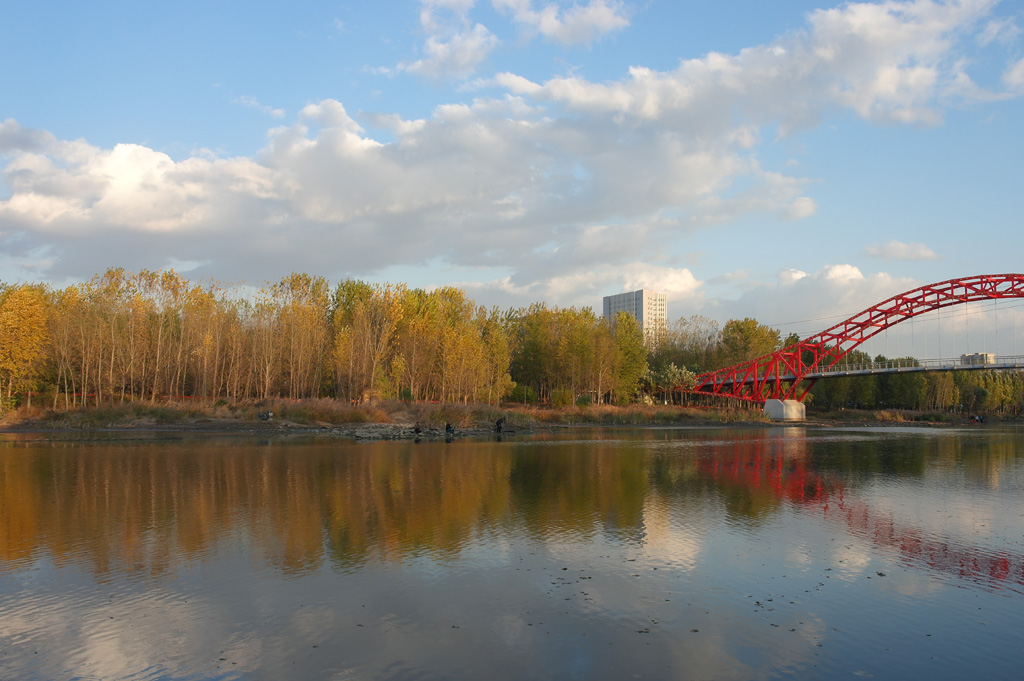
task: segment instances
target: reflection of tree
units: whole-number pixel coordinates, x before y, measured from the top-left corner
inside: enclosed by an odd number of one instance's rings
[[[515,450],[483,444],[470,448],[435,448],[387,443],[346,447],[312,445],[298,448],[220,443],[188,449],[165,445],[103,446],[78,442],[64,447],[28,448],[0,459],[0,566],[25,560],[45,550],[58,565],[84,561],[99,575],[116,570],[144,571],[156,576],[174,569],[178,561],[200,560],[228,537],[241,535],[267,562],[286,572],[302,572],[328,559],[341,568],[371,560],[398,560],[423,554],[442,559],[455,556],[475,536],[512,523],[539,534],[591,532],[596,521],[613,526],[641,526],[646,475],[640,451],[623,453],[619,446],[546,448],[542,455],[529,447]]]
[[[575,444],[557,447],[520,447],[517,451],[510,481],[511,490],[522,518],[530,531],[541,535],[556,532],[587,534],[599,529],[593,522],[595,517],[608,529],[641,526],[644,501],[648,492],[646,464],[641,448],[619,442]]]
[[[998,474],[1017,457],[1013,436],[987,438],[984,444],[965,438],[902,438],[898,449],[890,449],[892,440],[810,442],[800,433],[737,430],[716,432],[713,440],[694,445],[654,430],[635,440],[445,446],[386,443],[361,445],[213,442],[115,445],[80,442],[3,449],[0,459],[0,571],[46,553],[57,565],[84,564],[99,576],[125,571],[159,575],[176,570],[183,562],[200,561],[231,540],[240,540],[284,573],[301,573],[327,563],[346,570],[369,561],[402,561],[422,555],[439,561],[457,557],[467,545],[489,533],[522,533],[540,541],[572,541],[601,532],[641,533],[650,521],[644,509],[678,514],[713,497],[735,522],[760,522],[786,504],[847,509],[855,502],[844,488],[870,476],[921,477],[929,467],[947,467],[981,487],[998,484]],[[966,548],[946,561],[972,554]],[[885,518],[861,514],[877,524]]]
[[[388,560],[424,553],[445,557],[455,556],[471,535],[499,522],[509,511],[508,491],[509,457],[466,449],[413,451],[416,447],[379,444],[359,448],[333,461],[331,469],[323,471],[325,499],[324,520],[332,560],[343,569],[371,557]]]

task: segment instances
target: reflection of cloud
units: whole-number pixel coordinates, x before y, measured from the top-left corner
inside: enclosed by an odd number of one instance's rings
[[[832,551],[832,562],[838,574],[850,578],[859,577],[863,575],[866,568],[871,564],[873,557],[869,549],[861,546],[857,541],[850,540],[848,543],[837,542],[837,546]]]
[[[226,656],[227,651],[237,651],[232,669],[237,672],[254,671],[260,668],[259,642],[238,640],[224,612],[196,594],[186,599],[167,590],[153,589],[133,593],[131,585],[121,585],[116,592],[77,590],[50,595],[33,590],[23,596],[4,600],[0,628],[0,638],[21,641],[4,656],[4,668],[34,670],[37,678],[64,679],[85,672],[90,679],[135,678],[170,671],[176,674],[190,671],[202,676],[210,675],[210,663]],[[59,570],[49,565],[46,570]]]
[[[703,546],[703,538],[694,528],[692,522],[682,522],[675,515],[680,513],[678,507],[674,508],[663,499],[659,499],[653,492],[644,503],[644,530],[648,551],[653,551],[665,562],[671,565],[674,570],[685,572],[693,568],[702,554]]]
[[[816,559],[811,549],[807,546],[803,544],[794,544],[788,548],[786,555],[787,562],[792,565],[806,568],[816,563]]]

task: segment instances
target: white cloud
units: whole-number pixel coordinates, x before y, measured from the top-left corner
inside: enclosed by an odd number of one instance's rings
[[[993,43],[998,43],[1009,44],[1019,36],[1021,32],[1014,19],[1010,17],[991,20],[986,23],[985,27],[979,34],[977,40],[980,45],[986,46]]]
[[[510,12],[516,22],[524,26],[532,33],[537,33],[549,40],[567,45],[581,44],[588,45],[610,33],[620,30],[628,26],[630,22],[625,6],[620,2],[613,0],[592,0],[585,5],[574,4],[564,11],[558,4],[548,3],[535,10],[533,0],[493,0],[494,7]]]
[[[752,282],[738,298],[731,300],[713,300],[715,316],[721,320],[754,315],[760,322],[779,328],[783,336],[794,332],[804,338],[813,335],[898,293],[913,289],[919,284],[912,279],[895,277],[883,272],[866,275],[857,267],[849,264],[828,265],[811,274],[791,269],[781,271],[775,281]]]
[[[817,273],[818,278],[829,282],[833,282],[845,285],[864,280],[864,276],[859,268],[848,264],[828,265]]]
[[[808,273],[800,270],[790,268],[782,271],[779,276],[779,281],[783,286],[793,284],[808,276]]]
[[[815,202],[811,198],[804,196],[798,196],[790,204],[784,207],[782,215],[786,220],[800,220],[814,215],[817,209]]]
[[[464,21],[475,4],[475,0],[421,0],[420,22],[425,31],[436,32],[444,30],[447,20],[451,18],[460,21]]]
[[[620,276],[624,283],[623,291],[643,289],[653,289],[667,294],[670,300],[677,301],[694,298],[698,293],[702,283],[696,279],[690,270],[686,268],[675,268],[656,266],[643,263],[636,263],[623,268]]]
[[[873,122],[935,125],[941,118],[935,102],[941,95],[958,94],[957,79],[962,71],[948,60],[959,36],[968,34],[990,8],[991,2],[936,3],[926,0],[913,2],[853,3],[829,10],[819,10],[809,15],[809,30],[783,37],[776,43],[745,49],[735,56],[715,53],[682,62],[674,72],[659,72],[643,67],[631,67],[628,79],[611,83],[591,83],[579,77],[558,77],[540,85],[504,74],[496,80],[514,92],[565,104],[568,108],[597,115],[624,115],[636,120],[658,120],[667,125],[702,130],[732,125],[738,110],[750,126],[778,122],[783,134],[815,125],[826,110],[840,105]]]
[[[432,79],[459,79],[471,76],[498,44],[498,38],[482,24],[471,25],[468,14],[475,0],[421,0],[420,24],[427,35],[423,48],[424,58],[399,64],[397,69]]]
[[[452,78],[464,78],[474,73],[476,69],[488,56],[498,43],[498,39],[483,24],[477,24],[468,30],[454,33],[448,36],[433,35],[428,38],[423,49],[426,56],[422,59],[400,65],[401,70],[435,79]]]
[[[411,136],[423,130],[427,123],[425,119],[409,120],[403,119],[399,114],[367,114],[366,119],[373,125],[379,128],[386,129],[399,136]]]
[[[259,102],[255,97],[249,96],[241,96],[235,98],[233,102],[240,105],[257,110],[273,118],[278,119],[284,118],[286,113],[283,109],[270,107]]]
[[[497,36],[482,23],[473,23],[468,15],[475,4],[475,0],[421,0],[420,24],[427,36],[422,48],[423,56],[419,59],[400,63],[397,69],[437,80],[466,78],[472,75],[489,56],[500,42]],[[565,45],[588,44],[629,25],[624,4],[615,0],[592,0],[585,5],[575,4],[565,9],[551,2],[535,10],[532,0],[492,0],[494,7],[512,14],[514,22],[526,27],[529,32]]]
[[[926,245],[918,242],[906,243],[895,240],[891,240],[884,244],[873,244],[866,247],[864,252],[869,256],[886,260],[916,261],[925,260],[937,260],[940,256]]]
[[[469,291],[469,295],[483,297],[505,306],[523,306],[532,301],[543,300],[561,306],[592,307],[598,315],[603,295],[643,288],[654,289],[667,294],[670,310],[703,305],[702,284],[689,269],[659,266],[641,262],[628,262],[614,265],[598,265],[588,270],[580,270],[565,274],[553,274],[543,277],[532,277],[521,283],[509,276],[487,282],[462,281],[455,284]]]
[[[21,127],[12,117],[0,123],[0,155],[8,155],[20,152],[34,152],[43,150],[52,144],[55,140],[54,136],[48,132]]]
[[[1003,76],[1003,82],[1007,88],[1016,92],[1020,93],[1024,92],[1024,57],[1007,69]]]

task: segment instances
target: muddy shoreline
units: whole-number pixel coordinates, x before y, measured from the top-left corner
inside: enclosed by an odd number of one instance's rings
[[[139,423],[98,427],[65,427],[29,422],[0,426],[0,436],[7,434],[30,434],[63,436],[125,433],[180,435],[227,435],[277,437],[284,438],[302,436],[329,437],[359,441],[446,440],[477,438],[510,437],[584,429],[627,429],[774,428],[797,427],[828,428],[861,427],[913,427],[940,428],[976,426],[965,419],[941,423],[912,421],[854,421],[810,418],[799,422],[763,421],[735,421],[727,423],[713,420],[697,420],[674,423],[624,424],[614,423],[508,423],[499,434],[493,424],[478,424],[465,427],[456,427],[453,433],[447,433],[443,427],[423,426],[418,434],[412,423],[363,423],[359,424],[299,423],[283,419],[256,422],[227,419],[207,419],[171,424]]]

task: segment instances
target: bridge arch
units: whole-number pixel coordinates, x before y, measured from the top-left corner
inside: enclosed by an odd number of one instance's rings
[[[803,400],[814,383],[814,379],[805,380],[806,376],[832,367],[859,345],[886,329],[908,319],[937,309],[974,301],[1011,298],[1024,298],[1024,274],[992,274],[958,278],[927,285],[893,296],[809,338],[757,359],[698,375],[693,388],[687,392],[720,396],[762,403],[768,399],[792,399]]]

